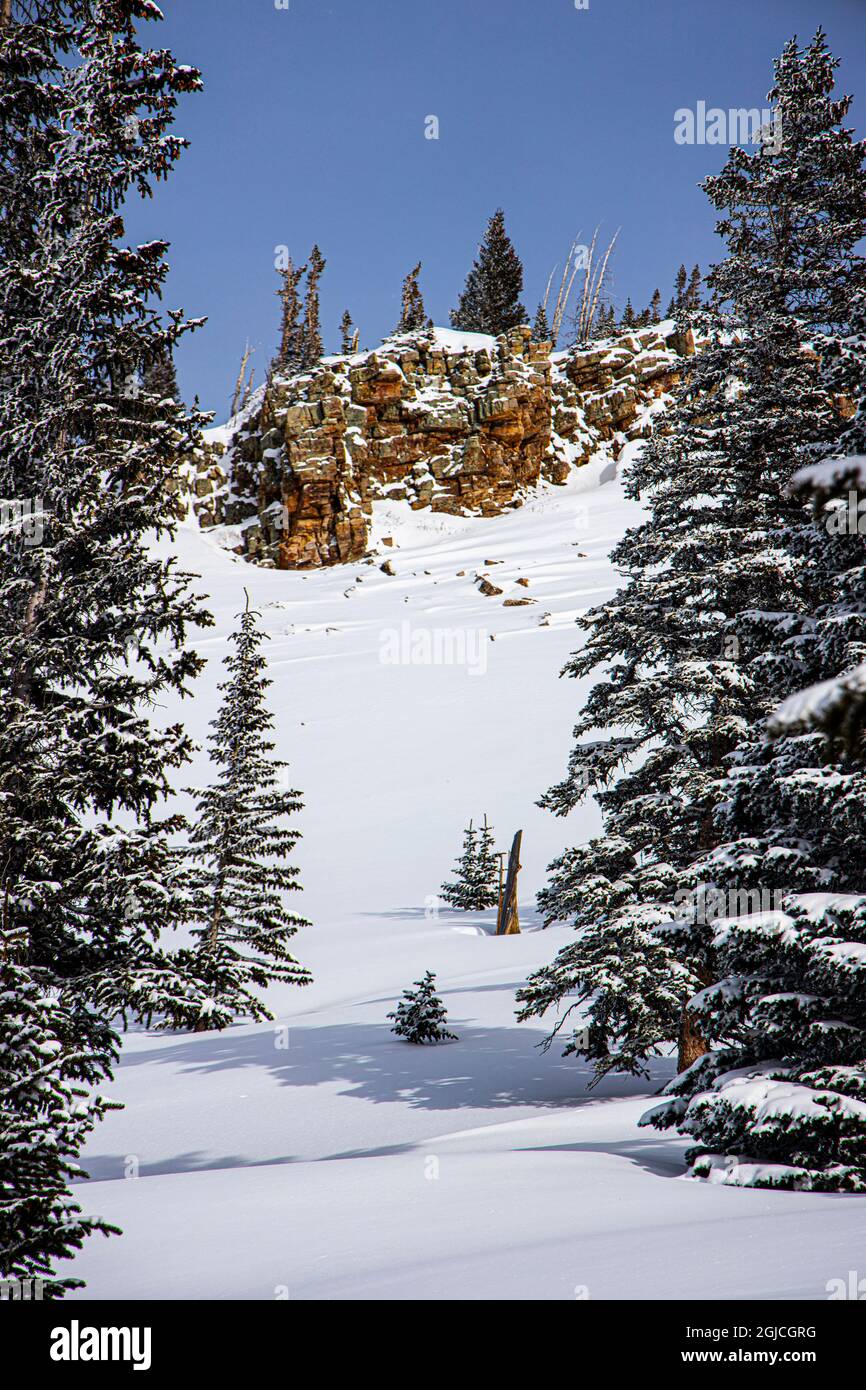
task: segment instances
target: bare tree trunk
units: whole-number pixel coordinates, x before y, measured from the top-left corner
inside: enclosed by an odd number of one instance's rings
[[[241,364],[230,407],[230,418],[234,418],[242,406],[246,379],[247,368],[251,354],[250,346],[247,342],[242,358]]]
[[[681,1073],[709,1051],[709,1045],[697,1028],[693,1014],[688,1009],[684,1009],[681,1020],[678,1044],[678,1055],[677,1072]]]
[[[694,1016],[688,1008],[684,1008],[681,1018],[678,1042],[678,1059],[677,1072],[681,1073],[710,1050],[709,1044],[699,1030]],[[714,976],[710,970],[697,972],[702,987],[712,983]]]

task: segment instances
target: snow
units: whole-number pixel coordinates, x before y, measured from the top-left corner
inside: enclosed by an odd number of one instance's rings
[[[497,340],[495,336],[480,333],[466,332],[438,326],[428,330],[415,330],[409,333],[395,333],[383,341],[382,347],[390,349],[404,345],[408,347],[417,347],[419,334],[431,342],[432,346],[447,354],[458,355],[486,351],[494,358],[497,350]],[[321,361],[328,366],[346,362],[350,367],[367,363],[371,353],[380,349],[364,349],[355,354],[332,354],[322,357]],[[387,362],[383,362],[383,367],[388,366]]]
[[[466,332],[437,326],[432,330],[434,343],[436,347],[448,353],[459,354],[465,352],[476,352],[485,350],[492,355],[496,352],[497,340],[494,336],[480,333]]]
[[[850,487],[866,486],[866,454],[831,457],[802,469],[794,475],[792,486],[795,490],[802,491],[807,490],[819,492],[831,491],[836,484],[842,483]]]
[[[780,733],[801,731],[816,728],[823,728],[834,722],[834,718],[845,711],[852,697],[866,696],[866,664],[861,664],[845,674],[816,684],[787,698],[775,711],[770,722],[774,731]]]
[[[288,779],[305,794],[297,858],[305,890],[291,904],[315,923],[294,938],[295,953],[315,974],[311,987],[271,991],[275,1022],[193,1035],[130,1032],[111,1096],[126,1104],[96,1129],[83,1160],[93,1180],[74,1189],[84,1208],[122,1226],[123,1237],[90,1240],[68,1270],[88,1281],[82,1298],[406,1299],[825,1298],[828,1281],[854,1267],[866,1237],[866,1206],[855,1197],[761,1191],[684,1180],[686,1139],[637,1127],[659,1087],[673,1075],[671,1058],[653,1062],[654,1082],[613,1074],[589,1092],[589,1066],[538,1048],[546,1029],[514,1021],[514,991],[572,935],[565,926],[541,930],[531,904],[554,854],[601,828],[592,805],[563,822],[534,805],[541,792],[561,777],[586,683],[556,677],[578,640],[573,618],[611,594],[618,582],[606,555],[641,511],[624,497],[609,458],[601,457],[561,488],[542,488],[523,508],[490,520],[449,517],[390,503],[375,505],[376,562],[292,575],[248,566],[190,523],[180,529],[176,548],[217,618],[197,644],[209,662],[191,701],[164,708],[165,721],[182,716],[201,744],[216,710],[222,658],[246,588],[265,628],[279,756],[289,759]],[[492,914],[439,910],[435,897],[460,850],[464,825],[487,812],[501,848],[522,828],[521,935],[495,938]],[[416,1048],[393,1037],[386,1016],[405,989],[431,969],[458,1043]],[[466,659],[423,665],[409,645],[405,661],[382,660],[385,646],[408,621],[411,633],[450,635]],[[207,780],[204,754],[182,779],[187,787]],[[485,598],[475,580],[488,572],[504,594]],[[535,598],[533,607],[505,608],[510,596]]]

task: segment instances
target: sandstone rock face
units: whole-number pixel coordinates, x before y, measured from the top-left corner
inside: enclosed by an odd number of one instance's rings
[[[549,344],[534,342],[527,326],[495,339],[430,331],[389,339],[380,350],[352,357],[325,358],[315,370],[297,378],[272,380],[233,423],[225,439],[207,442],[188,481],[186,502],[202,525],[237,528],[235,549],[249,560],[272,567],[302,569],[358,560],[367,553],[372,504],[378,499],[404,501],[409,508],[490,516],[519,505],[539,482],[561,483],[606,440],[615,458],[625,440],[649,432],[644,407],[674,384],[694,343],[679,341],[668,323],[551,357]]]

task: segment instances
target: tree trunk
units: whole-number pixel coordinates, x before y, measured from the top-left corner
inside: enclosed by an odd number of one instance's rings
[[[677,1069],[678,1073],[683,1072],[699,1058],[709,1052],[709,1045],[697,1028],[694,1016],[688,1009],[684,1009],[681,1019],[678,1043],[679,1047]]]
[[[681,1017],[678,1044],[678,1074],[683,1071],[710,1050],[710,1045],[700,1032],[694,1016],[688,1008],[684,1008]],[[715,974],[710,965],[696,971],[700,984],[704,987],[714,982]]]

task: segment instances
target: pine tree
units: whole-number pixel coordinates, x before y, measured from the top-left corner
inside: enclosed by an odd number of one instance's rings
[[[660,290],[656,288],[651,299],[650,310],[650,321],[655,324],[661,322],[661,295]]]
[[[498,889],[499,861],[494,849],[494,838],[493,827],[489,826],[485,815],[481,829],[478,836],[472,873],[475,890],[475,907],[483,910],[498,905]]]
[[[651,929],[663,955],[663,981],[681,999],[680,1067],[692,1064],[707,1050],[700,1005],[685,1007],[690,995],[705,1000],[719,978],[713,924],[684,910],[705,882],[706,858],[719,844],[716,820],[733,801],[724,779],[732,756],[775,705],[832,661],[837,670],[862,634],[854,607],[841,625],[836,605],[862,562],[851,545],[817,542],[816,527],[789,487],[798,465],[838,442],[843,426],[808,344],[824,332],[830,357],[864,273],[854,248],[864,225],[862,150],[840,124],[847,106],[831,98],[833,65],[819,36],[804,54],[790,44],[777,66],[775,96],[787,134],[781,151],[732,151],[725,169],[703,186],[723,216],[718,226],[730,253],[707,279],[715,301],[701,316],[710,340],[675,395],[670,434],[654,436],[626,479],[628,491],[649,506],[649,522],[627,533],[612,558],[631,578],[615,599],[581,621],[590,638],[566,670],[582,677],[602,665],[609,678],[593,688],[576,731],[578,738],[565,779],[541,803],[564,815],[595,786],[608,834],[561,857],[540,900],[548,921],[571,917],[582,939],[607,932],[613,959],[622,934],[656,913]],[[725,889],[748,886],[802,888],[821,867],[789,841],[787,856],[770,845],[743,844],[739,864],[721,847],[710,884]],[[573,963],[563,953],[521,993],[526,1017],[572,995]],[[645,1054],[646,1012],[623,1014],[608,1049],[626,1065]],[[596,974],[569,1003],[588,1000],[599,1027],[612,1015],[619,984]],[[764,793],[751,772],[742,782],[752,813]],[[670,1018],[659,1010],[656,1043],[670,1039]]]
[[[623,313],[621,321],[621,327],[626,330],[630,330],[637,326],[637,318],[635,314],[631,300],[628,297]]]
[[[286,863],[300,836],[281,823],[302,808],[299,792],[281,788],[281,771],[287,764],[271,757],[274,745],[268,737],[275,721],[265,705],[265,692],[271,682],[264,674],[266,663],[261,651],[263,637],[256,624],[257,615],[247,606],[232,640],[236,649],[225,661],[231,677],[219,687],[225,695],[209,741],[212,759],[220,768],[218,781],[200,794],[189,846],[193,870],[196,949],[182,958],[185,969],[197,980],[201,994],[193,1009],[184,1009],[178,1021],[189,1022],[198,1030],[224,1028],[235,1019],[246,1015],[258,1020],[272,1017],[252,990],[276,981],[302,985],[310,982],[311,974],[290,955],[286,944],[307,921],[287,911],[282,901],[287,892],[299,890],[296,868]]]
[[[552,341],[551,330],[549,324],[545,307],[541,302],[538,307],[533,326],[533,339],[538,342],[548,342]]]
[[[301,361],[303,370],[310,370],[317,365],[323,353],[320,321],[319,283],[327,264],[316,244],[311,252],[307,269],[307,282],[304,307],[304,319],[302,329]]]
[[[496,905],[498,901],[498,857],[494,851],[493,827],[489,826],[485,815],[481,831],[476,831],[471,820],[464,833],[463,850],[455,865],[455,882],[442,884],[441,896],[452,906],[467,911],[485,910]]]
[[[341,344],[341,353],[348,355],[353,352],[354,338],[354,323],[348,310],[345,310],[340,322]]]
[[[468,276],[456,310],[451,312],[451,326],[462,331],[500,335],[526,322],[526,312],[520,300],[523,287],[523,266],[505,228],[504,212],[499,208],[490,220],[476,260]]]
[[[676,276],[673,301],[676,311],[680,311],[684,308],[687,289],[688,276],[685,265],[681,264]]]
[[[443,899],[453,907],[472,911],[476,906],[475,867],[477,855],[477,834],[470,819],[468,827],[464,830],[463,848],[460,856],[455,865],[455,879],[453,883],[443,883],[440,890]]]
[[[120,1011],[143,1017],[175,1006],[187,987],[158,944],[158,935],[186,919],[186,894],[171,844],[179,822],[162,811],[171,772],[188,761],[190,744],[181,727],[152,728],[147,713],[171,692],[183,693],[202,663],[184,644],[187,628],[208,620],[182,572],[146,550],[147,539],[173,529],[169,487],[197,441],[204,418],[155,393],[141,377],[141,366],[169,358],[190,325],[176,312],[164,323],[153,311],[167,273],[164,241],[124,246],[123,210],[127,197],[167,177],[186,143],[170,132],[178,96],[201,88],[200,75],[164,50],[148,53],[136,39],[139,22],[161,18],[155,5],[43,2],[37,8],[10,6],[1,37],[4,80],[0,136],[0,496],[33,502],[39,525],[4,528],[0,541],[0,685],[6,694],[0,740],[0,895],[4,949],[4,1050],[20,1054],[4,1074],[10,1134],[30,1133],[33,1150],[5,1155],[13,1197],[3,1206],[3,1261],[39,1271],[94,1226],[68,1206],[60,1191],[87,1130],[105,1108],[78,1091],[108,1075],[116,1047],[114,1020]],[[47,1059],[40,1098],[37,1057]]]
[[[736,755],[715,820],[722,842],[694,870],[714,885],[748,875],[779,886],[772,911],[735,917],[729,909],[712,925],[717,984],[689,1004],[711,1049],[667,1089],[669,1098],[643,1117],[646,1124],[677,1127],[696,1141],[687,1156],[693,1174],[736,1185],[804,1187],[822,1190],[866,1190],[866,872],[862,851],[866,824],[866,543],[846,525],[851,564],[840,573],[836,598],[814,616],[823,640],[818,684],[789,697]],[[842,339],[840,355],[825,354],[822,363],[828,388],[838,400],[838,387],[859,406],[832,459],[806,466],[793,480],[793,491],[812,497],[819,525],[815,544],[835,547],[835,518],[851,523],[849,489],[866,483],[866,289],[854,294],[851,332]],[[831,89],[822,80],[830,60],[817,41],[804,55],[786,50],[783,73],[790,81],[807,73],[818,92]],[[848,165],[849,206],[862,208],[862,185],[838,141],[836,169]]]
[[[172,354],[168,352],[159,356],[146,368],[143,379],[146,392],[160,402],[164,400],[179,401],[180,397],[175,366]]]
[[[307,270],[306,266],[295,267],[290,258],[285,267],[280,269],[282,284],[277,294],[281,301],[281,324],[279,348],[271,369],[277,374],[288,375],[302,371],[305,364],[305,349],[304,328],[301,322],[301,302],[299,292],[299,285]]]
[[[687,310],[694,310],[699,308],[701,304],[701,296],[702,278],[699,265],[695,264],[692,270],[687,288],[683,297],[683,307]]]
[[[435,973],[428,971],[421,980],[415,982],[416,990],[406,990],[395,1011],[386,1016],[395,1020],[392,1032],[414,1044],[437,1043],[457,1039],[456,1035],[443,1028],[447,1018],[445,1007],[435,992]]]
[[[401,316],[396,332],[401,334],[419,331],[431,326],[431,321],[427,316],[418,281],[422,267],[419,262],[406,277],[403,283],[401,301]]]
[[[599,307],[595,328],[595,337],[602,338],[615,336],[618,330],[616,313],[612,305]]]
[[[66,1191],[70,1182],[85,1176],[76,1160],[87,1137],[112,1104],[92,1093],[92,1086],[109,1076],[117,1055],[114,1040],[106,1035],[103,1051],[76,1047],[77,1022],[65,1006],[45,996],[28,967],[15,959],[22,952],[8,930],[0,932],[0,1093],[0,1277],[7,1281],[42,1281],[42,1297],[55,1298],[84,1283],[80,1279],[58,1278],[53,1274],[53,1262],[70,1258],[93,1232],[120,1233],[101,1218],[85,1217]]]

